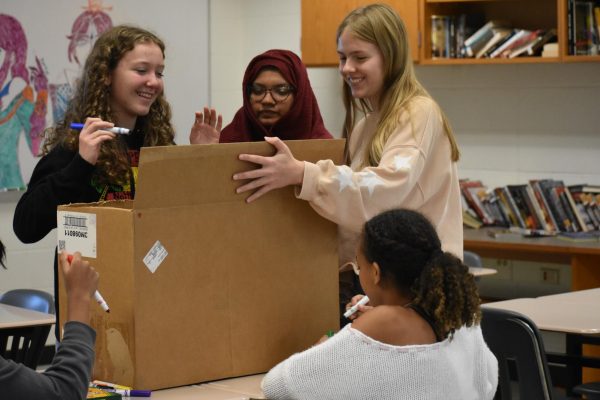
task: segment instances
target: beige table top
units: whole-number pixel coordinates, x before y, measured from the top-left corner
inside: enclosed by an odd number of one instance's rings
[[[47,325],[55,324],[55,315],[34,311],[19,307],[12,306],[0,303],[0,329],[5,328],[11,328],[28,326]]]
[[[497,273],[497,270],[492,268],[476,267],[469,267],[469,272],[475,276],[475,277],[479,277],[483,276],[492,275]]]
[[[554,301],[575,302],[594,303],[598,305],[598,311],[600,314],[600,288],[592,288],[594,289],[589,289],[570,292],[558,294],[539,297],[539,299],[543,299],[545,301]]]
[[[590,335],[600,335],[600,307],[598,301],[589,301],[577,300],[577,294],[570,301],[568,296],[563,296],[560,300],[556,297],[551,296],[536,298],[523,298],[483,304],[482,307],[505,309],[515,311],[523,314],[527,316],[537,325],[539,329],[567,333],[572,333]]]
[[[195,385],[169,389],[160,390],[152,392],[152,399],[157,400],[247,400],[251,398],[256,398],[260,399],[264,398],[261,388],[261,384],[264,374],[260,374],[249,376],[222,380]]]

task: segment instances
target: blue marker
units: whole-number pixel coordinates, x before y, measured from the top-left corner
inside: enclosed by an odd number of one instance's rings
[[[111,132],[117,134],[124,134],[126,135],[130,133],[130,130],[126,128],[118,127],[112,127],[114,128],[105,129],[101,129],[103,130]],[[72,129],[79,130],[83,129],[84,125],[83,123],[71,123],[70,128]]]

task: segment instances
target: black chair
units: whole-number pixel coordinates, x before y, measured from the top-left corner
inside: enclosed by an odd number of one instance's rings
[[[553,387],[548,367],[543,343],[539,331],[535,325],[527,316],[511,311],[482,307],[482,317],[481,326],[484,338],[488,346],[498,360],[499,366],[499,383],[495,399],[509,400],[517,398],[524,400],[550,400],[558,398],[553,392]],[[518,397],[512,396],[518,392]]]
[[[51,328],[51,325],[41,326],[32,326],[13,328],[9,328],[0,330],[0,353],[3,357],[25,365],[30,368],[35,369],[38,364]],[[45,292],[32,289],[15,289],[7,292],[0,296],[0,303],[29,309],[50,314],[54,314],[54,303],[53,296]]]
[[[578,394],[585,395],[585,398],[589,400],[600,400],[600,382],[594,382],[592,383],[587,383],[579,385],[573,388],[573,392]]]

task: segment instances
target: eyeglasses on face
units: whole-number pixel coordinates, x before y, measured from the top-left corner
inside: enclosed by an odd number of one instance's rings
[[[295,92],[295,88],[287,84],[277,85],[270,88],[267,88],[261,85],[253,84],[248,87],[251,101],[260,102],[265,98],[267,93],[271,93],[270,94],[272,98],[275,102],[283,102],[288,98],[290,94]]]

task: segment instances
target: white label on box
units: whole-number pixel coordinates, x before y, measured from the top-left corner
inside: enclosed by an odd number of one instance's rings
[[[143,260],[144,263],[150,271],[150,272],[154,273],[166,257],[168,253],[162,244],[157,240],[150,250],[146,255]]]
[[[83,257],[96,258],[97,254],[96,215],[91,213],[85,213],[69,211],[57,211],[57,229],[58,251],[65,251],[70,254],[76,252],[80,252]]]

